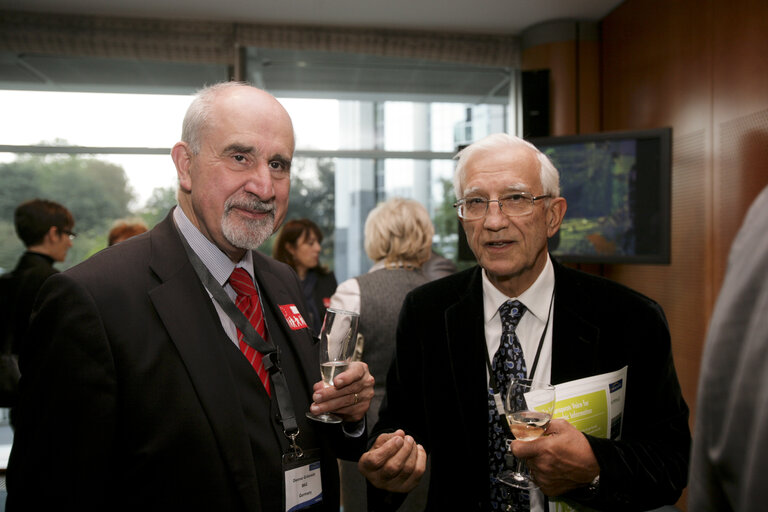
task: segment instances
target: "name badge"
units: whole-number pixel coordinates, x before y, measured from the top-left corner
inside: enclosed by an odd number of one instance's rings
[[[323,501],[321,474],[321,464],[319,458],[319,450],[310,450],[299,459],[293,459],[288,456],[284,456],[283,465],[284,475],[285,505],[284,511],[289,512],[296,511],[307,508]],[[318,455],[313,457],[313,453]]]
[[[500,393],[492,393],[498,414],[503,418],[505,418],[505,411],[504,407]],[[489,391],[491,391],[492,392],[493,391],[489,389]]]
[[[304,329],[308,327],[305,321],[301,315],[297,307],[293,304],[289,304],[287,305],[279,305],[280,310],[284,316],[286,321],[291,329],[296,330]]]

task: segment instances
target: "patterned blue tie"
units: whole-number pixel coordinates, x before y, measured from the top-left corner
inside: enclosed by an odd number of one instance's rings
[[[506,433],[504,421],[498,412],[492,391],[489,390],[488,404],[489,410],[489,452],[491,491],[491,510],[510,511],[529,511],[529,499],[528,492],[515,489],[497,481],[496,476],[505,469],[505,456],[507,452]],[[516,334],[515,330],[526,309],[519,301],[507,301],[499,309],[502,326],[500,346],[493,358],[491,364],[497,386],[504,401],[511,378],[526,378],[527,370],[521,346]]]

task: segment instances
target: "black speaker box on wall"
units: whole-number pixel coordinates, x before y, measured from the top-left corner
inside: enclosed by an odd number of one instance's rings
[[[522,71],[522,125],[524,138],[537,137],[545,137],[550,135],[550,106],[549,95],[550,91],[549,82],[550,73],[548,69]]]

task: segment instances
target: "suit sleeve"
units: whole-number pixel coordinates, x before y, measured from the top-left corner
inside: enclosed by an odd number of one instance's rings
[[[633,511],[653,509],[665,504],[675,504],[686,485],[691,439],[688,421],[688,408],[683,399],[672,358],[669,330],[662,308],[653,302],[649,307],[635,309],[633,316],[636,322],[628,330],[627,339],[611,341],[631,344],[631,359],[628,377],[621,441],[586,436],[600,465],[600,485],[596,495],[586,497],[577,492],[572,497],[596,509]]]
[[[324,432],[334,450],[336,457],[340,459],[357,461],[365,450],[368,438],[367,431],[363,420],[357,423],[341,425],[331,424],[332,425],[318,424],[314,426]],[[301,283],[296,273],[289,266],[269,259],[274,265],[273,271],[280,276],[281,282],[290,292],[297,304],[303,316],[307,311],[304,295],[301,290]],[[310,386],[308,390],[311,396],[311,386],[319,377],[319,372],[316,377],[309,375],[308,380]],[[361,429],[362,422],[362,435],[352,435]],[[335,290],[335,277],[329,274],[334,284]],[[316,348],[312,344],[312,351],[316,353]],[[319,361],[317,361],[317,367],[319,367]]]
[[[118,442],[115,438],[116,385],[115,368],[106,337],[95,303],[87,291],[62,274],[57,274],[47,281],[41,291],[21,359],[21,398],[16,413],[17,426],[7,476],[8,504],[24,510],[70,508],[85,510],[110,508],[105,498],[110,494],[110,478],[114,476],[110,463]]]

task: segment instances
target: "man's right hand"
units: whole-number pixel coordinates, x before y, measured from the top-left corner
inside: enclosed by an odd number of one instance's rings
[[[392,492],[406,493],[414,489],[418,484],[426,468],[427,455],[423,447],[415,442],[411,436],[406,436],[402,429],[393,433],[380,435],[376,440],[372,448],[361,457],[358,464],[358,469],[375,487]]]

